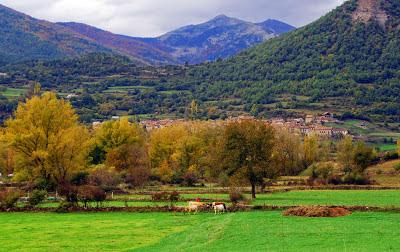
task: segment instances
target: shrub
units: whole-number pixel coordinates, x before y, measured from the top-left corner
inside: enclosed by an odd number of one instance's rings
[[[169,199],[171,202],[175,202],[179,200],[180,196],[179,192],[175,191],[171,192],[169,196]]]
[[[72,185],[79,186],[83,185],[88,184],[89,178],[89,173],[87,172],[78,172],[73,175],[70,181]]]
[[[155,201],[167,201],[169,199],[169,195],[168,192],[157,192],[153,194],[152,195],[152,200]]]
[[[97,169],[90,173],[89,178],[89,184],[94,186],[98,186],[102,189],[106,191],[111,191],[117,189],[117,185],[120,183],[120,178],[115,174],[117,173],[104,167],[101,167]]]
[[[189,171],[185,173],[183,177],[183,183],[185,186],[192,187],[196,184],[197,180],[197,179],[196,175],[192,172]]]
[[[398,159],[399,157],[399,156],[398,152],[394,151],[390,152],[385,153],[385,154],[382,159],[385,161],[394,160]]]
[[[229,194],[230,200],[232,203],[236,204],[241,201],[245,200],[245,198],[243,194],[240,189],[236,188],[230,188]]]
[[[400,163],[396,163],[398,164],[395,164],[393,168],[398,172],[400,172]]]
[[[87,186],[82,186],[78,188],[78,200],[83,203],[85,207],[87,207],[87,203],[92,202],[96,202],[98,207],[99,205],[99,203],[104,201],[106,199],[106,195],[104,191],[99,187],[93,186],[89,186],[85,185]]]
[[[73,204],[77,204],[78,200],[78,190],[76,186],[66,185],[61,185],[58,190],[61,196],[65,197],[65,201],[66,201]]]
[[[68,202],[61,202],[57,208],[56,208],[55,212],[58,213],[67,213],[71,210],[70,209],[75,207],[76,205],[74,203]]]
[[[34,190],[31,195],[31,196],[28,201],[29,205],[33,207],[38,205],[44,201],[47,195],[47,191],[43,190]]]
[[[328,180],[328,184],[339,185],[343,183],[342,178],[340,176],[336,175],[333,175],[329,177]]]
[[[20,196],[20,192],[15,190],[5,190],[0,192],[0,207],[2,208],[6,208],[6,209],[15,207],[17,202],[18,202]]]
[[[145,167],[140,167],[136,168],[133,168],[128,170],[125,175],[124,178],[126,183],[129,183],[131,186],[136,187],[143,187],[149,181],[150,175],[150,170]]]
[[[343,182],[344,184],[359,185],[369,185],[372,183],[369,178],[369,177],[366,176],[358,173],[349,173],[351,174],[346,174],[343,178]]]

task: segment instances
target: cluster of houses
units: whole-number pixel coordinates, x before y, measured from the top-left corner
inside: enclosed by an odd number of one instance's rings
[[[304,118],[296,118],[290,119],[276,118],[267,120],[263,120],[265,123],[277,128],[285,129],[294,134],[298,134],[304,136],[315,135],[326,138],[340,138],[349,135],[348,130],[343,128],[337,128],[325,126],[326,123],[337,123],[339,122],[331,113],[325,113],[318,116],[308,115]],[[185,119],[165,119],[161,120],[151,119],[139,121],[139,124],[148,131],[159,129],[187,122]],[[237,117],[232,117],[224,121],[220,120],[211,121],[216,125],[222,125],[230,123],[230,122],[248,120],[254,120],[255,118],[251,116],[241,116]],[[102,123],[100,122],[94,122],[92,126],[94,129],[100,127]],[[114,120],[120,119],[117,116],[112,118]]]
[[[325,113],[318,116],[310,115],[306,115],[305,119],[301,118],[290,119],[286,120],[279,118],[269,120],[272,126],[279,128],[283,128],[287,129],[290,133],[300,134],[304,136],[315,135],[322,137],[331,138],[338,138],[343,137],[349,135],[348,130],[343,128],[337,128],[325,126],[324,124],[329,123],[338,123],[339,121],[335,119],[333,115],[329,113]]]

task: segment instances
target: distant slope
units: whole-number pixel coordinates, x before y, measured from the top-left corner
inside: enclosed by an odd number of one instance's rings
[[[234,55],[243,50],[264,42],[264,41],[294,29],[294,27],[276,20],[268,20],[259,24],[255,24],[237,19],[231,18],[224,15],[221,15],[205,23],[196,25],[191,25],[183,27],[156,38],[137,38],[120,35],[118,35],[83,24],[75,23],[58,23],[61,25],[91,39],[104,46],[112,48],[124,54],[136,57],[148,62],[159,64],[182,64],[186,62],[193,64],[215,60],[219,58],[227,58]]]
[[[0,4],[0,65],[29,60],[51,60],[66,57],[73,57],[96,52],[106,52],[120,54],[129,57],[137,63],[149,65],[195,63],[229,57],[244,49],[248,48],[278,35],[282,32],[293,28],[278,21],[260,24],[254,24],[224,16],[220,16],[204,24],[188,26],[166,34],[158,38],[137,38],[115,34],[85,24],[75,23],[53,23],[33,18],[4,6]]]
[[[56,23],[59,25],[65,27],[93,40],[97,43],[109,48],[111,48],[121,53],[121,54],[131,56],[143,62],[141,63],[164,64],[175,64],[179,62],[168,53],[168,49],[163,46],[156,43],[151,43],[132,37],[114,34],[110,32],[99,29],[85,24],[70,22],[67,23]]]
[[[254,48],[245,51],[237,56],[225,61],[202,65],[189,72],[188,79],[199,82],[207,83],[208,87],[201,86],[202,90],[211,90],[204,96],[222,96],[217,90],[223,90],[224,94],[230,94],[244,99],[246,103],[255,104],[265,104],[273,102],[277,97],[284,94],[309,96],[308,102],[322,107],[327,98],[336,98],[331,101],[332,109],[351,112],[366,116],[377,114],[389,116],[395,120],[400,120],[400,0],[350,0],[317,21],[304,27],[266,42]],[[293,100],[292,108],[304,103]]]
[[[40,59],[51,59],[69,56],[77,56],[80,54],[95,52],[111,52],[111,50],[90,40],[79,34],[52,23],[36,19],[13,10],[0,4],[0,64],[5,64],[23,60]]]
[[[203,24],[186,26],[166,34],[157,38],[157,41],[172,48],[172,55],[182,62],[198,63],[206,61],[212,61],[221,58],[227,58],[236,54],[244,49],[246,49],[296,28],[280,22],[270,20],[260,24],[256,24],[233,18],[228,17],[224,15],[220,15],[209,21]]]

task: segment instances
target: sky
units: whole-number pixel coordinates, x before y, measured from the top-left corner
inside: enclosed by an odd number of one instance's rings
[[[317,19],[345,1],[346,0],[0,0],[0,4],[4,5],[37,18],[55,22],[66,22],[70,21],[84,23],[119,34],[142,37],[155,37],[185,25],[201,23],[221,14],[253,22],[260,22],[270,18],[286,22],[297,27],[303,26]]]

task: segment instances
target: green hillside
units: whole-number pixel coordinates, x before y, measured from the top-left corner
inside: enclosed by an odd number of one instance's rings
[[[81,54],[93,52],[111,52],[111,50],[101,46],[91,41],[86,38],[63,27],[49,22],[35,19],[31,17],[15,11],[4,6],[0,5],[0,66],[12,62],[35,59],[51,59],[69,56],[77,56]]]
[[[189,72],[187,78],[197,84],[197,92],[207,97],[216,99],[222,96],[229,96],[239,98],[250,107],[254,104],[263,105],[280,102],[284,96],[300,95],[306,97],[302,103],[294,99],[289,100],[289,107],[285,102],[271,108],[278,108],[283,107],[287,109],[308,108],[314,111],[328,109],[343,112],[348,111],[357,114],[371,117],[382,118],[382,115],[397,121],[400,119],[400,98],[398,94],[400,90],[400,2],[396,0],[351,0],[312,24],[269,41],[253,49],[248,50],[229,60],[206,64],[196,67]],[[371,15],[371,19],[365,21],[354,18],[359,13]],[[386,15],[387,21],[382,23],[379,18],[381,14]]]

